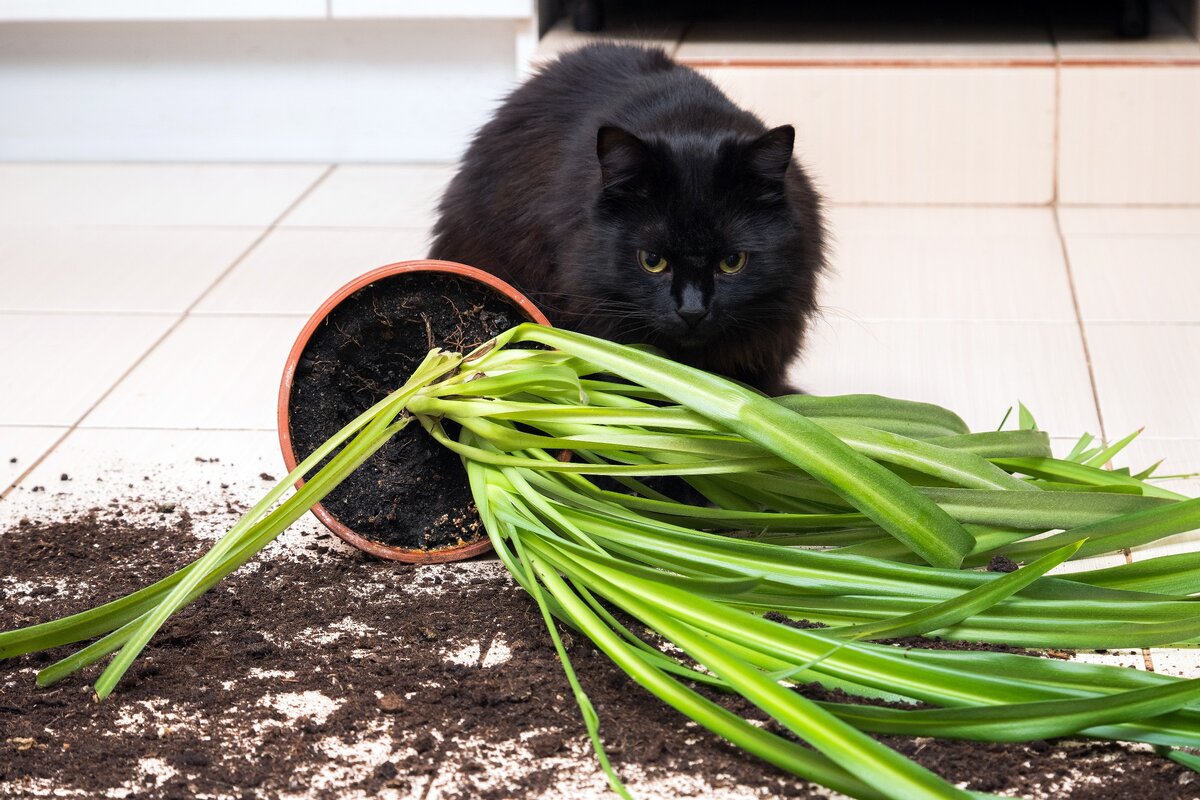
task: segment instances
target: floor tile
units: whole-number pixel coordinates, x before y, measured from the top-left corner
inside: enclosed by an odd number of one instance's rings
[[[274,229],[198,306],[195,313],[237,313],[310,314],[330,295],[346,282],[376,267],[394,262],[422,258],[427,254],[428,234],[425,230],[390,229],[293,229]]]
[[[1106,9],[1086,0],[1080,3],[1059,3],[1051,10],[1051,24],[1060,58],[1065,63],[1080,62],[1148,60],[1161,61],[1200,60],[1200,45],[1164,2],[1151,2],[1150,33],[1144,37],[1120,37],[1114,35],[1114,14]]]
[[[64,427],[0,427],[0,494],[27,470],[69,430]]]
[[[1200,230],[1195,237],[1078,237],[1067,235],[1065,239],[1082,318],[1087,321],[1106,322],[1180,323],[1200,323],[1200,305],[1195,301],[1200,295]]]
[[[1016,7],[943,6],[936,17],[913,12],[903,4],[793,4],[783,13],[765,13],[697,21],[686,33],[676,55],[682,60],[709,64],[738,63],[905,62],[968,61],[974,63],[1020,61],[1053,64],[1054,52],[1047,29],[1039,16]]]
[[[1200,293],[1200,208],[1175,207],[1125,208],[1095,207],[1061,207],[1058,216],[1071,264],[1082,316],[1093,321],[1168,322],[1200,323],[1200,313],[1192,299]]]
[[[577,32],[569,19],[560,19],[539,41],[533,59],[534,66],[541,66],[568,52],[590,43],[610,41],[641,46],[662,48],[670,52],[676,49],[687,23],[683,19],[655,18],[645,18],[636,20],[620,19],[607,21],[602,31],[595,33]]]
[[[995,430],[1009,407],[1022,400],[1032,411],[1041,428],[1063,438],[1087,431],[1099,432],[1084,356],[1077,325],[1061,323],[871,322],[827,317],[814,323],[806,353],[789,373],[797,385],[814,394],[875,393],[941,404],[960,414],[974,430]]]
[[[94,430],[76,429],[54,452],[0,503],[0,534],[24,518],[49,521],[68,518],[94,510],[121,512],[122,521],[131,524],[173,522],[189,514],[194,531],[205,539],[223,534],[247,508],[260,500],[286,473],[275,434],[270,431]],[[301,537],[323,530],[314,517],[305,516],[286,537]]]
[[[1175,207],[1077,206],[1064,205],[1057,208],[1059,223],[1064,235],[1068,237],[1099,236],[1110,237],[1153,237],[1160,238],[1181,236],[1194,238],[1200,235],[1200,207]]]
[[[1064,563],[1052,570],[1050,574],[1055,575],[1063,575],[1120,566],[1128,562],[1123,552],[1108,554],[1072,560]]]
[[[169,327],[176,317],[163,315],[32,314],[9,313],[0,315],[0,340],[6,343],[0,373],[0,424],[23,426],[56,426],[73,424],[138,360]]]
[[[182,312],[261,235],[259,228],[157,228],[54,226],[16,226],[0,228],[0,280],[5,290],[0,296],[0,310],[53,311]]]
[[[1128,649],[1126,650],[1109,650],[1101,652],[1091,651],[1074,651],[1071,656],[1071,660],[1083,663],[1122,667],[1126,668],[1145,669],[1145,658],[1141,649]]]
[[[276,395],[286,356],[303,323],[303,317],[240,317],[193,316],[186,319],[81,424],[86,427],[117,427],[207,429],[246,429],[275,430]]]
[[[1147,436],[1155,438],[1200,438],[1200,407],[1189,400],[1200,395],[1200,373],[1196,369],[1197,355],[1200,351],[1200,325],[1108,324],[1088,323],[1087,333],[1100,403],[1109,436],[1116,437],[1145,426]]]
[[[1058,169],[1059,199],[1063,203],[1166,204],[1200,203],[1200,148],[1195,148],[1195,135],[1200,126],[1200,65],[1195,66],[1063,67],[1060,80],[1060,156]]]
[[[701,70],[739,104],[760,115],[769,125],[794,124],[797,130],[796,154],[814,175],[825,196],[833,202],[921,203],[1042,204],[1052,199],[1055,114],[1055,81],[1053,68],[865,68],[707,67]]]
[[[1186,678],[1200,678],[1200,649],[1186,648],[1151,648],[1150,653],[1155,672],[1167,675]]]
[[[121,164],[32,164],[0,163],[0,219],[7,225],[197,225],[266,227],[319,178],[326,169],[323,165]]]
[[[388,165],[384,166],[350,165],[340,166],[281,221],[283,226],[342,227],[390,227],[416,229],[429,229],[435,220],[437,203],[442,192],[454,173],[453,165]]]
[[[832,274],[825,280],[821,301],[824,308],[858,319],[881,320],[951,320],[1074,321],[1075,315],[1052,210],[1041,208],[958,208],[834,207],[830,213]]]

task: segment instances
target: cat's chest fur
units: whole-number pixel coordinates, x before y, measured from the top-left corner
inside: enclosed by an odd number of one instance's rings
[[[815,308],[816,281],[824,265],[820,202],[806,175],[791,157],[791,128],[767,129],[759,119],[737,107],[707,80],[658,51],[598,44],[565,56],[519,87],[477,134],[441,202],[431,257],[468,263],[507,279],[537,302],[553,323],[622,342],[648,342],[682,360],[774,392],[783,388],[786,365],[802,344],[805,325]],[[726,267],[744,263],[734,274]]]

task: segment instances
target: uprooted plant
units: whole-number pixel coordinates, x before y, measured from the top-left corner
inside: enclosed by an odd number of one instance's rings
[[[416,423],[461,456],[492,545],[513,577],[538,603],[583,712],[593,744],[616,792],[628,796],[604,755],[597,716],[575,678],[556,624],[580,631],[646,690],[746,751],[809,780],[858,798],[951,798],[972,796],[879,743],[870,733],[1016,742],[1068,735],[1147,743],[1178,762],[1197,768],[1200,759],[1185,749],[1200,747],[1200,682],[1121,668],[989,652],[901,649],[872,640],[924,634],[1029,647],[1103,648],[1193,645],[1200,641],[1194,594],[1200,590],[1200,554],[1180,554],[1052,577],[1047,572],[1067,560],[1115,552],[1200,527],[1200,499],[1188,499],[1149,483],[1150,474],[1101,469],[1129,440],[1104,446],[1084,437],[1066,459],[1052,457],[1048,438],[1022,410],[1021,429],[972,433],[957,415],[935,406],[870,396],[766,398],[718,377],[679,365],[650,352],[534,325],[521,325],[467,355],[433,350],[405,385],[361,415],[301,463],[199,560],[153,585],[87,612],[0,635],[0,658],[96,639],[37,675],[44,686],[117,652],[94,687],[103,699],[166,620],[260,551],[404,426]],[[915,706],[869,706],[810,701],[792,687],[803,682]],[[737,693],[771,716],[790,737],[751,723],[713,700],[722,692]],[[682,503],[642,481],[648,476],[678,476],[708,502]],[[971,570],[1001,555],[1025,565],[1008,574]],[[825,626],[800,629],[764,616],[767,611]]]

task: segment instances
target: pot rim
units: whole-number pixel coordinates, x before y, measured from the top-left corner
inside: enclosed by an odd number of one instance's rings
[[[530,300],[508,283],[492,274],[471,266],[454,262],[431,259],[422,259],[391,263],[374,269],[346,283],[322,303],[306,322],[288,354],[280,384],[277,400],[277,428],[280,446],[286,467],[290,473],[297,465],[291,438],[289,404],[297,364],[313,333],[335,308],[357,291],[381,279],[412,272],[448,273],[481,283],[496,291],[519,308],[529,321],[548,326],[549,320]],[[352,546],[381,558],[409,563],[436,563],[460,560],[485,552],[491,548],[490,539],[486,536],[478,541],[432,550],[385,545],[358,534],[341,522],[319,502],[310,510],[326,528]],[[297,490],[304,485],[304,479],[296,481]]]

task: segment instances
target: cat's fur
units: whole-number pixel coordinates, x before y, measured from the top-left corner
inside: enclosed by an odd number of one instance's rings
[[[737,107],[709,81],[658,50],[594,44],[560,58],[515,91],[476,136],[442,201],[431,256],[478,266],[512,283],[542,308],[552,323],[622,342],[649,342],[681,361],[730,376],[768,392],[785,390],[785,367],[801,346],[807,321],[815,309],[816,282],[824,265],[824,239],[818,195],[792,154],[794,132],[789,125],[769,131],[757,117]],[[638,263],[639,248],[659,254],[670,263],[662,274],[650,274]],[[716,268],[723,256],[743,250],[749,255],[743,271],[729,276]],[[681,310],[707,314],[692,326],[679,314]]]

